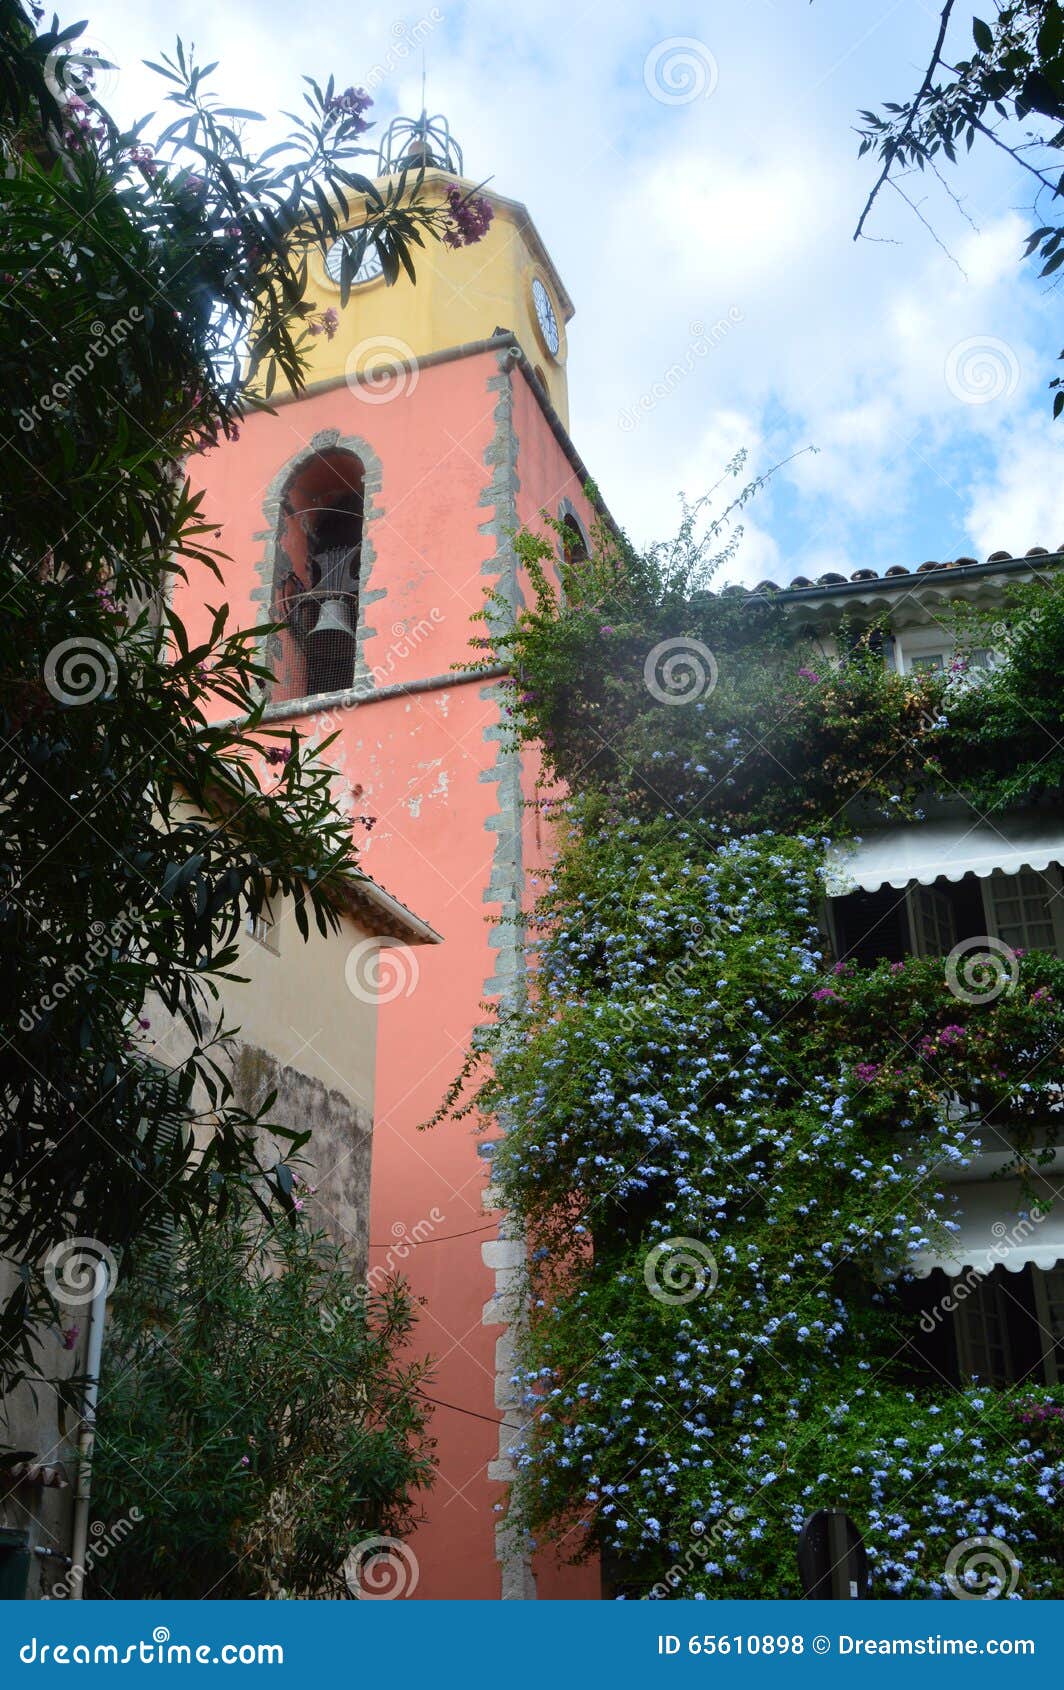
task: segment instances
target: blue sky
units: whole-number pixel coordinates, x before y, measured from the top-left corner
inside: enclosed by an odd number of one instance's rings
[[[419,109],[422,42],[431,110],[445,110],[465,151],[467,171],[527,204],[578,307],[569,331],[572,435],[617,517],[644,543],[674,529],[680,490],[694,498],[718,481],[724,461],[744,445],[756,474],[814,444],[779,473],[749,511],[741,553],[727,575],[750,582],[1060,543],[1064,541],[1063,423],[1052,425],[1046,387],[1064,339],[1064,311],[1019,252],[1032,221],[1030,193],[1002,155],[982,152],[949,178],[961,209],[932,181],[906,182],[941,246],[896,195],[884,195],[869,227],[875,242],[850,239],[876,167],[856,157],[856,110],[907,97],[922,74],[941,8],[927,0],[747,0],[676,7],[552,0],[331,7],[294,7],[286,0],[86,0],[90,39],[122,66],[111,104],[127,114],[151,108],[157,87],[137,65],[181,34],[222,65],[216,83],[233,102],[269,111],[296,104],[301,71],[358,84],[374,70],[378,120]],[[971,9],[961,6],[950,41],[959,53],[969,45]]]

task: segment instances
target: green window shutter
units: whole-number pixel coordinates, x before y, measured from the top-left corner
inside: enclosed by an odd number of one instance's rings
[[[25,1600],[31,1559],[27,1532],[10,1528],[0,1528],[0,1600]]]

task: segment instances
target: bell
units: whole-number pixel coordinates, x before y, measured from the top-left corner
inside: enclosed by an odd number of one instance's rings
[[[358,570],[353,567],[359,555],[359,545],[345,544],[316,552],[312,561],[312,566],[316,574],[316,584],[319,590],[329,590],[335,592],[343,592],[348,589]]]
[[[308,641],[324,635],[341,635],[353,640],[356,636],[353,624],[352,607],[347,600],[339,598],[328,598],[323,602],[315,625],[308,635]]]

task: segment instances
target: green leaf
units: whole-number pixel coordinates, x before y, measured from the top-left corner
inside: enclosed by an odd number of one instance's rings
[[[982,20],[974,17],[972,27],[974,40],[977,48],[982,54],[988,54],[992,52],[994,44],[994,37],[991,28]]]

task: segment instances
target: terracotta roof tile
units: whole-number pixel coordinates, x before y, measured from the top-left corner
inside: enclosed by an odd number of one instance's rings
[[[867,567],[858,568],[848,576],[836,571],[825,572],[814,581],[804,575],[795,576],[786,585],[765,579],[746,591],[759,594],[766,593],[810,591],[817,587],[828,588],[880,581],[896,582],[901,578],[948,570],[984,569],[988,566],[1021,563],[1024,558],[1064,558],[1064,544],[1054,549],[1038,546],[1029,547],[1023,554],[1000,550],[991,552],[983,565],[973,556],[963,555],[951,560],[928,560],[914,567],[896,564],[885,569],[881,575]],[[728,587],[725,592],[733,592],[735,587]]]

